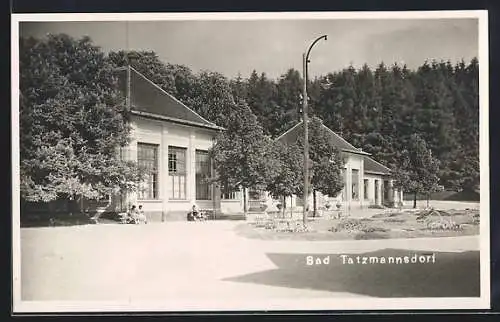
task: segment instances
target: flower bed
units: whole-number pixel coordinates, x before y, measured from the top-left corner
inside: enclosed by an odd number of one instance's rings
[[[344,217],[338,218],[332,218],[328,216],[308,220],[307,227],[303,226],[302,220],[298,218],[282,218],[281,212],[261,218],[252,223],[246,223],[238,228],[241,234],[251,238],[268,239],[309,240],[330,240],[363,239],[407,238],[424,237],[440,237],[474,235],[479,235],[479,210],[442,211],[422,210],[406,210],[404,211],[386,212],[369,217],[361,218]]]

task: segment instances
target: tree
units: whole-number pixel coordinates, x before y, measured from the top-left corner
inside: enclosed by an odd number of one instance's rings
[[[216,142],[209,152],[214,162],[214,166],[216,174],[213,180],[227,189],[232,189],[243,188],[244,202],[244,212],[247,216],[247,209],[246,192],[248,188],[264,189],[267,186],[269,179],[274,177],[277,170],[277,162],[273,156],[272,142],[271,138],[265,135],[261,126],[257,121],[256,117],[245,102],[239,102],[234,111],[228,115],[228,120],[226,130],[216,137]]]
[[[20,42],[20,148],[21,196],[24,201],[39,202],[48,202],[61,198],[73,200],[78,196],[94,199],[124,190],[135,189],[140,173],[134,163],[122,161],[118,157],[118,151],[129,142],[129,113],[122,94],[118,89],[117,78],[113,76],[113,67],[98,47],[94,46],[88,36],[77,40],[65,35],[50,35],[45,39],[22,38]]]
[[[228,79],[220,73],[206,71],[202,71],[197,77],[196,81],[193,85],[190,98],[186,99],[186,104],[191,107],[202,116],[220,126],[225,127],[229,126],[230,121],[229,117],[237,107],[237,103],[233,96],[231,87]]]
[[[326,195],[335,196],[343,189],[344,183],[342,176],[342,170],[344,166],[344,162],[340,154],[340,152],[331,140],[329,130],[324,127],[322,122],[318,117],[313,117],[309,123],[309,145],[310,149],[309,153],[310,165],[310,181],[312,189],[314,208],[313,206],[314,216],[316,213],[316,197],[315,192],[318,191]],[[304,135],[302,127],[297,142],[302,152],[303,150]],[[303,184],[299,188],[300,193],[303,193]]]
[[[278,133],[281,133],[300,120],[302,111],[302,105],[301,101],[306,98],[302,98],[303,84],[303,80],[300,74],[300,72],[294,69],[289,69],[285,74],[281,75],[277,83],[277,92],[276,99],[277,105],[281,107],[282,114],[279,120],[274,125],[278,131]]]
[[[275,176],[271,179],[267,186],[267,191],[269,191],[272,197],[276,199],[281,199],[285,200],[286,197],[290,197],[300,191],[300,188],[303,183],[303,157],[302,152],[296,144],[285,145],[279,141],[275,141],[273,144],[273,155],[272,159],[277,160],[278,171],[277,171]],[[285,202],[283,203],[283,218],[285,215]]]
[[[479,72],[478,60],[474,58],[468,66],[462,61],[455,66],[453,75],[455,86],[453,89],[453,99],[454,97],[453,111],[456,121],[461,147],[458,156],[450,163],[450,185],[459,190],[474,190],[479,188]]]
[[[442,166],[439,175],[447,186],[453,186],[454,174],[450,172],[450,166],[459,156],[460,149],[459,134],[453,112],[453,89],[455,85],[452,77],[446,63],[443,62],[439,63],[433,61],[430,63],[426,63],[419,68],[416,73],[413,81],[417,90],[416,91],[415,101],[418,108],[416,115],[417,121],[417,129],[413,130],[421,133],[429,148],[442,162]]]
[[[413,208],[416,208],[417,193],[426,193],[427,197],[432,192],[436,191],[438,187],[439,179],[438,175],[439,171],[439,160],[432,155],[432,151],[428,148],[424,139],[419,134],[413,134],[407,143],[408,149],[403,151],[402,154],[400,167],[396,170],[396,187],[400,187],[414,194],[414,199]]]
[[[314,163],[312,170],[313,174],[311,182],[313,189],[313,205],[314,217],[316,217],[317,207],[317,201],[316,192],[319,191],[324,195],[335,196],[343,189],[345,183],[343,179],[341,170],[343,167],[343,162],[339,154],[334,152],[330,157],[325,156],[320,160]]]
[[[261,73],[260,77],[254,69],[246,83],[246,100],[253,112],[257,117],[263,127],[266,134],[270,134],[273,137],[281,133],[281,122],[284,117],[284,112],[281,106],[277,104],[278,89],[274,81],[267,78],[266,73]]]

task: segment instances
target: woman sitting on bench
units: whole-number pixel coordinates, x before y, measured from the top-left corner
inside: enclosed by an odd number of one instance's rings
[[[187,215],[187,220],[190,221],[194,221],[198,220],[199,212],[195,204],[194,206],[193,204],[192,209]]]
[[[134,224],[138,223],[138,212],[135,205],[132,205],[131,209],[129,210],[128,215],[126,219],[126,223]]]

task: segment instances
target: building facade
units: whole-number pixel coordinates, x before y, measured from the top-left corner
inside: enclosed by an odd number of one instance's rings
[[[119,151],[121,159],[136,161],[140,167],[149,169],[147,178],[139,184],[138,190],[111,197],[105,211],[125,211],[133,205],[142,205],[146,215],[151,221],[185,220],[186,214],[194,204],[203,209],[212,209],[218,214],[234,215],[241,214],[244,208],[242,191],[226,191],[207,181],[213,174],[213,168],[208,152],[222,128],[205,119],[131,67],[127,67],[120,71],[120,85],[127,97],[127,102],[131,111],[131,142]],[[345,187],[338,196],[324,196],[317,192],[317,206],[321,208],[328,203],[335,205],[339,203],[344,207],[349,209],[383,204],[389,202],[402,200],[402,193],[393,189],[389,169],[372,159],[369,154],[354,147],[338,135],[323,125],[335,145],[339,148],[345,161],[344,173]],[[248,208],[252,210],[266,204],[268,210],[276,210],[280,200],[274,200],[264,191],[251,191],[247,192]],[[301,121],[276,139],[286,143],[295,141],[302,126]],[[286,204],[290,207],[302,207],[302,196],[293,196]],[[311,196],[309,206],[311,210],[313,199]]]
[[[322,128],[326,133],[333,144],[338,148],[345,163],[343,171],[344,187],[342,191],[336,196],[327,196],[317,192],[316,195],[316,208],[323,208],[327,204],[333,207],[340,207],[347,210],[386,205],[391,206],[403,201],[403,196],[402,192],[394,188],[390,169],[371,158],[369,153],[355,147],[323,124]],[[286,144],[296,142],[303,129],[303,122],[299,122],[276,139]],[[303,207],[303,196],[293,196],[286,201],[286,207],[293,207],[291,208]],[[261,197],[262,202],[265,202],[272,210],[283,201],[274,200],[267,194]],[[313,209],[314,198],[311,193],[308,199],[309,209]]]
[[[147,170],[146,178],[139,184],[137,191],[124,193],[111,197],[110,211],[125,211],[133,205],[142,205],[145,213],[150,221],[185,220],[186,214],[195,203],[199,208],[220,209],[220,190],[207,180],[212,176],[213,168],[208,153],[213,144],[218,133],[223,129],[205,119],[152,82],[132,67],[127,67],[119,72],[120,84],[127,97],[131,112],[131,139],[128,145],[119,151],[122,160],[136,161],[139,167]]]

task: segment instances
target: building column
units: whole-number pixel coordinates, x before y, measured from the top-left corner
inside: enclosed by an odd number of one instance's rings
[[[389,203],[393,202],[395,206],[396,204],[395,197],[394,184],[393,179],[389,179],[388,182],[389,187],[388,188],[388,201]]]
[[[368,178],[368,202],[371,204],[374,200],[375,199],[374,192],[375,191],[374,186],[374,180],[372,178]]]
[[[186,186],[187,194],[186,199],[189,200],[191,205],[195,204],[196,200],[196,160],[195,155],[196,157],[195,142],[195,136],[194,131],[191,130],[189,140],[189,145],[186,158],[187,168],[187,188]]]
[[[164,221],[167,215],[168,211],[169,195],[170,184],[168,157],[168,129],[166,124],[162,124],[162,132],[161,143],[160,150],[161,148],[160,156],[159,169],[160,193],[160,197],[162,200],[162,221]]]
[[[360,207],[363,208],[365,203],[365,197],[364,199],[365,194],[364,187],[364,158],[362,158],[360,164],[360,168],[358,174],[358,190],[360,203]]]
[[[131,133],[130,135],[131,139],[129,144],[127,148],[126,149],[126,156],[127,160],[137,162],[137,155],[138,157],[137,148],[138,141],[137,141],[135,133],[137,129],[136,125],[133,122],[131,125]],[[123,205],[126,211],[128,211],[132,205],[136,204],[137,202],[138,195],[136,191],[129,191],[126,193],[125,200],[125,204]]]
[[[381,178],[376,181],[377,187],[377,194],[376,198],[378,202],[377,201],[377,205],[381,205],[382,203],[382,198],[383,194],[382,187],[382,178]]]
[[[346,192],[345,200],[345,204],[347,209],[350,209],[351,207],[352,195],[352,169],[350,163],[347,164],[346,175],[346,185],[345,194]]]

